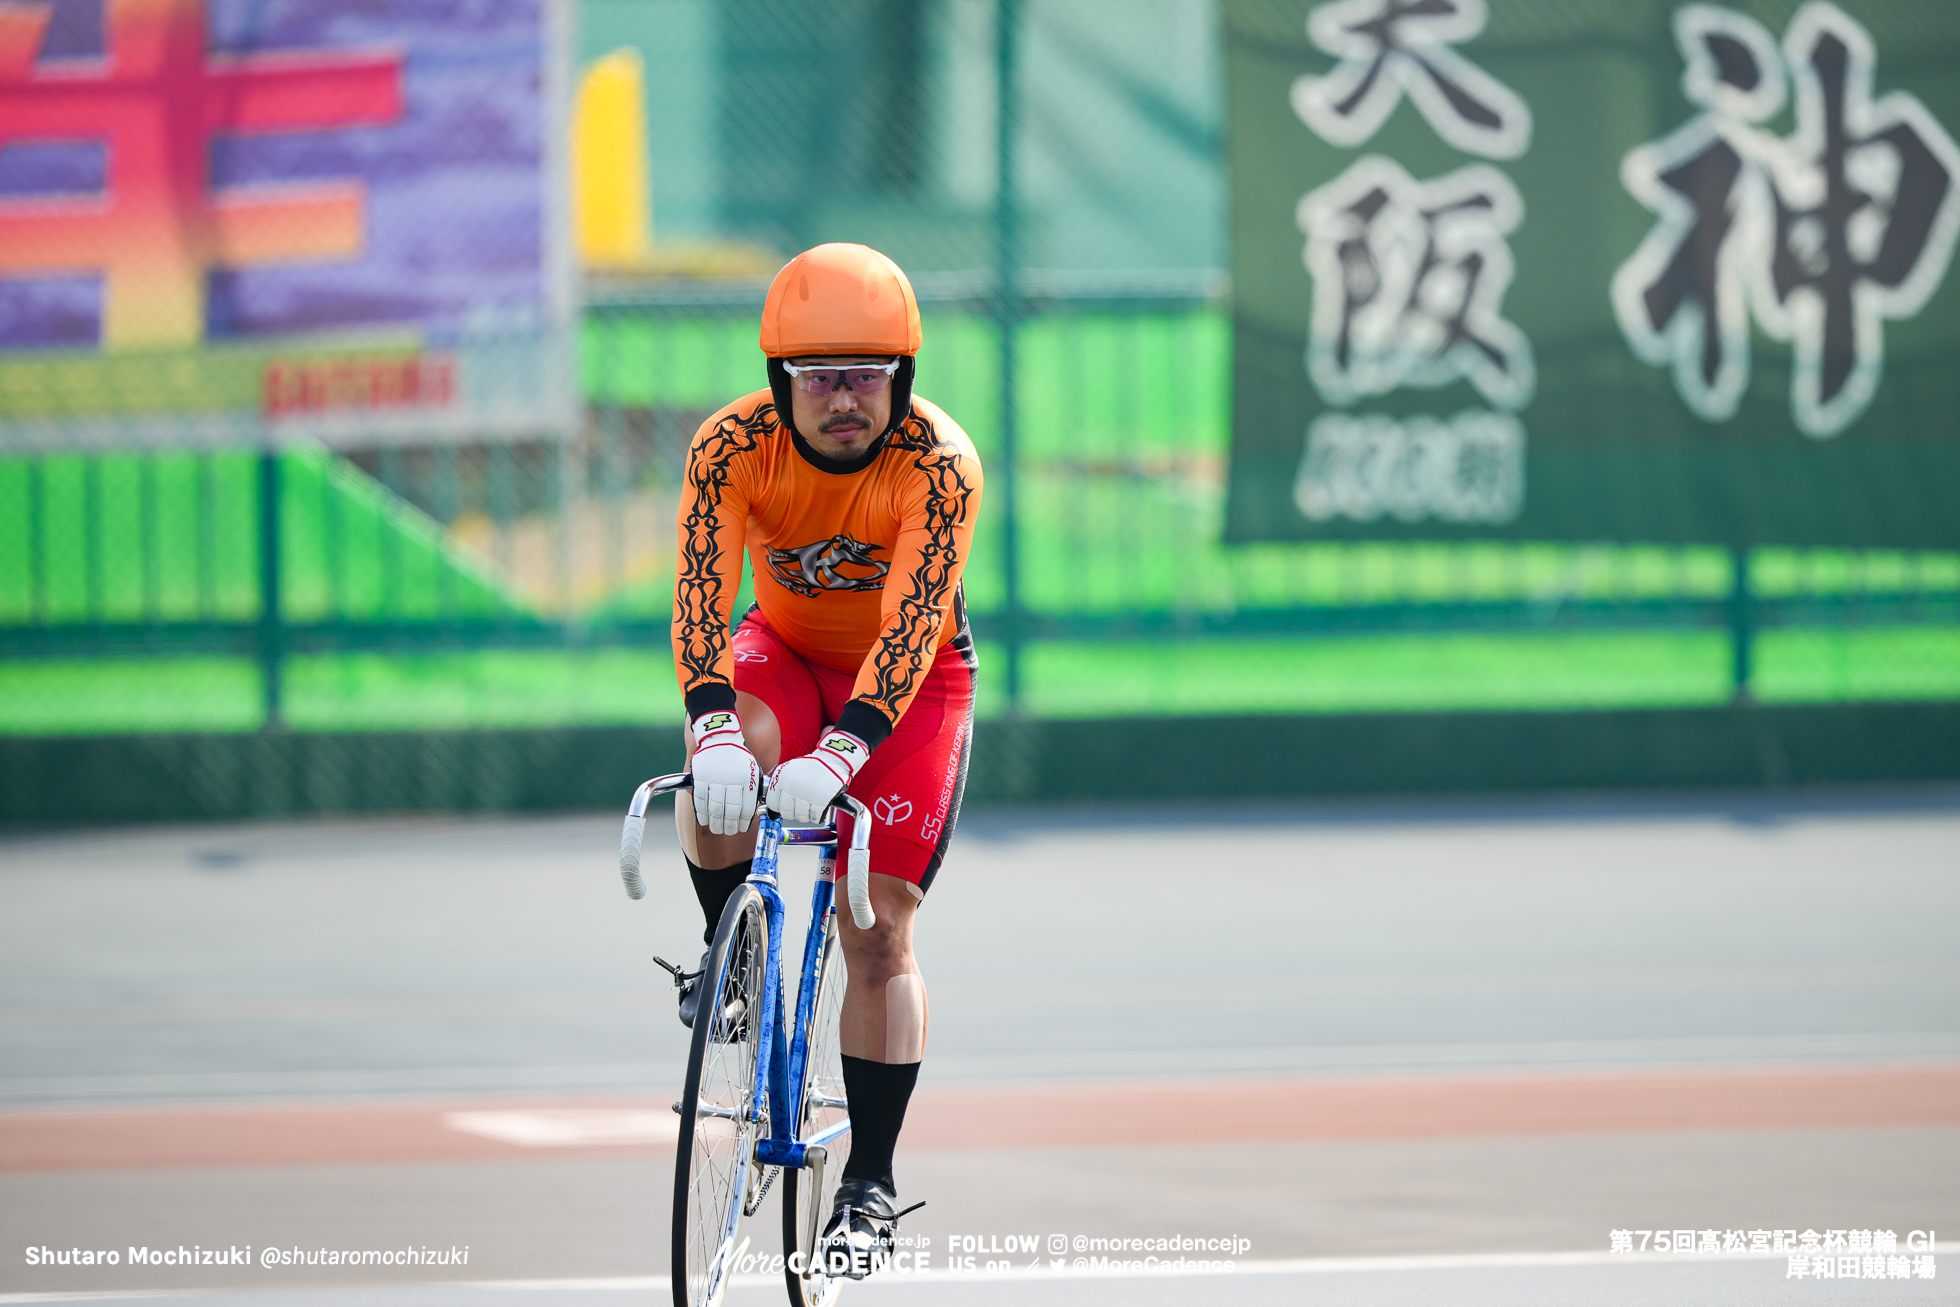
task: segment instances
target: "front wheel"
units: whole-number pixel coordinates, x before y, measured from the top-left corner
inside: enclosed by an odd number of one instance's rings
[[[829,1144],[820,1186],[813,1183],[814,1171],[784,1168],[782,1208],[786,1276],[791,1303],[799,1307],[829,1307],[847,1281],[841,1276],[829,1276],[810,1264],[840,1182],[850,1147],[851,1134],[847,1131]],[[804,1140],[847,1116],[838,1029],[846,981],[834,907],[829,913],[818,958],[802,1096],[804,1117],[794,1133]]]
[[[681,1098],[672,1229],[672,1284],[675,1307],[713,1307],[721,1301],[730,1280],[740,1221],[755,1182],[751,1160],[755,1140],[768,1129],[759,1105],[757,1072],[767,952],[767,920],[762,898],[754,888],[745,885],[731,895],[724,909],[702,980],[702,1000],[697,1011]]]

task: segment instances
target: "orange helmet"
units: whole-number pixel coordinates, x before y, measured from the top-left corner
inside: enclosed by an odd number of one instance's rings
[[[915,355],[923,343],[920,316],[914,291],[907,277],[892,260],[865,245],[829,242],[798,255],[779,271],[769,289],[762,315],[760,341],[763,352],[774,359],[813,355]]]

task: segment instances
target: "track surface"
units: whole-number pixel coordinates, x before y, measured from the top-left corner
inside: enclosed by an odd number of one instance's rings
[[[926,1074],[898,1163],[903,1195],[931,1202],[904,1230],[932,1250],[935,1275],[861,1288],[864,1302],[1544,1302],[1932,1301],[1939,1283],[1789,1284],[1783,1259],[1603,1260],[1611,1228],[1960,1230],[1960,971],[1951,943],[1960,924],[1960,792],[1934,791],[1792,800],[1405,804],[994,814],[970,818],[919,922],[934,1019]],[[701,924],[674,854],[644,903],[627,903],[611,870],[616,819],[603,814],[532,820],[405,819],[12,836],[0,842],[0,1293],[212,1288],[228,1303],[390,1303],[612,1304],[661,1298],[673,1092],[685,1044],[649,952],[692,960]],[[178,1246],[469,1247],[467,1268],[26,1266],[24,1248]],[[1243,1240],[1238,1277],[1053,1278],[1048,1239],[1189,1237]],[[1011,1265],[1016,1283],[946,1274],[955,1255]],[[757,1253],[777,1252],[769,1212],[752,1227]],[[730,1301],[781,1301],[764,1281]]]

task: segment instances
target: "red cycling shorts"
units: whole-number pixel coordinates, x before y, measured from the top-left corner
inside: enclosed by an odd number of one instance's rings
[[[923,898],[942,861],[958,816],[971,748],[975,677],[971,652],[955,646],[963,641],[943,647],[891,736],[881,743],[849,787],[849,793],[872,810],[874,822],[870,844],[871,870],[909,882]],[[857,676],[806,660],[787,645],[754,610],[737,629],[733,641],[735,690],[759,698],[774,714],[780,726],[783,762],[811,752],[848,703]],[[838,815],[840,843],[847,848],[854,818],[842,811]]]

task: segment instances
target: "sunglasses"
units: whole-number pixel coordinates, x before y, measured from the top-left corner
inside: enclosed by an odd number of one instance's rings
[[[899,358],[885,364],[821,365],[796,365],[785,362],[784,367],[798,389],[815,396],[827,396],[842,386],[858,396],[885,388],[891,381],[900,365]]]

